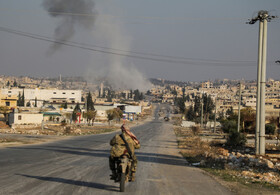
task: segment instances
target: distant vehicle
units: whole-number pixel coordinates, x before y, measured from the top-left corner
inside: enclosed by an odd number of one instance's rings
[[[48,108],[54,110],[56,110],[56,108],[51,105],[46,108]]]

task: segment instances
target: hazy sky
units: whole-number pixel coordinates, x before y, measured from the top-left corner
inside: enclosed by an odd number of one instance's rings
[[[67,76],[85,76],[94,78],[99,75],[111,77],[116,77],[111,82],[118,82],[117,78],[122,78],[129,76],[124,84],[143,75],[149,78],[162,78],[170,80],[191,81],[196,81],[220,78],[241,79],[256,79],[257,68],[258,34],[258,23],[249,26],[246,21],[256,15],[259,10],[268,10],[271,14],[280,16],[280,0],[152,0],[143,0],[139,1],[127,0],[91,0],[95,3],[93,11],[94,15],[80,15],[76,17],[93,19],[89,29],[77,23],[73,27],[75,33],[69,39],[69,44],[82,46],[88,50],[69,46],[62,46],[52,51],[53,43],[37,39],[41,38],[54,40],[55,30],[62,25],[63,20],[68,20],[67,16],[52,17],[42,6],[43,0],[0,0],[0,75],[14,75],[47,76],[52,77],[60,75]],[[268,23],[268,53],[267,76],[276,79],[280,79],[280,66],[273,62],[280,59],[280,18]],[[22,35],[14,34],[16,30]],[[26,32],[29,37],[22,36]],[[31,33],[36,39],[30,37]],[[9,34],[7,29],[12,30]]]

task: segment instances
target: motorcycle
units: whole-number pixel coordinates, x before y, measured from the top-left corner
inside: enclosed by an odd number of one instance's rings
[[[120,192],[124,192],[125,190],[125,183],[129,181],[131,181],[131,171],[132,159],[127,156],[128,155],[122,155],[117,161],[117,176],[115,180],[115,182],[120,182]]]

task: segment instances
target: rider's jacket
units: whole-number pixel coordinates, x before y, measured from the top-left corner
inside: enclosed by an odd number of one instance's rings
[[[123,140],[120,135],[116,134],[118,135],[114,136],[110,142],[111,147],[112,146],[110,154],[111,154],[111,157],[119,157],[124,154],[128,154],[128,149],[127,151],[126,146]],[[136,144],[130,136],[125,133],[123,133],[123,136],[124,138],[127,142],[130,148],[132,155],[133,157],[134,155],[134,150],[140,148],[140,144]]]

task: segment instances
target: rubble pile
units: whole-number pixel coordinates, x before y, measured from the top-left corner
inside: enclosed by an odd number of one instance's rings
[[[237,180],[243,181],[246,183],[266,183],[271,184],[280,188],[280,154],[279,152],[280,148],[278,144],[266,144],[267,155],[263,156],[255,155],[254,147],[253,144],[248,144],[243,148],[236,149],[228,147],[222,142],[216,141],[203,141],[199,136],[195,136],[190,129],[186,129],[175,127],[174,131],[177,136],[178,148],[180,149],[180,153],[185,157],[189,166],[194,166],[206,168],[210,168],[211,170],[215,170],[222,174],[230,175],[234,178],[238,178]]]
[[[217,148],[216,152],[210,151],[204,151],[204,159],[200,161],[200,163],[195,165],[210,167],[215,168],[220,168],[234,170],[239,170],[242,172],[238,176],[245,178],[249,178],[253,181],[262,181],[270,183],[276,185],[280,185],[280,155],[277,157],[262,156],[258,156],[250,154],[243,154],[239,152],[230,152],[226,149],[222,148]]]

